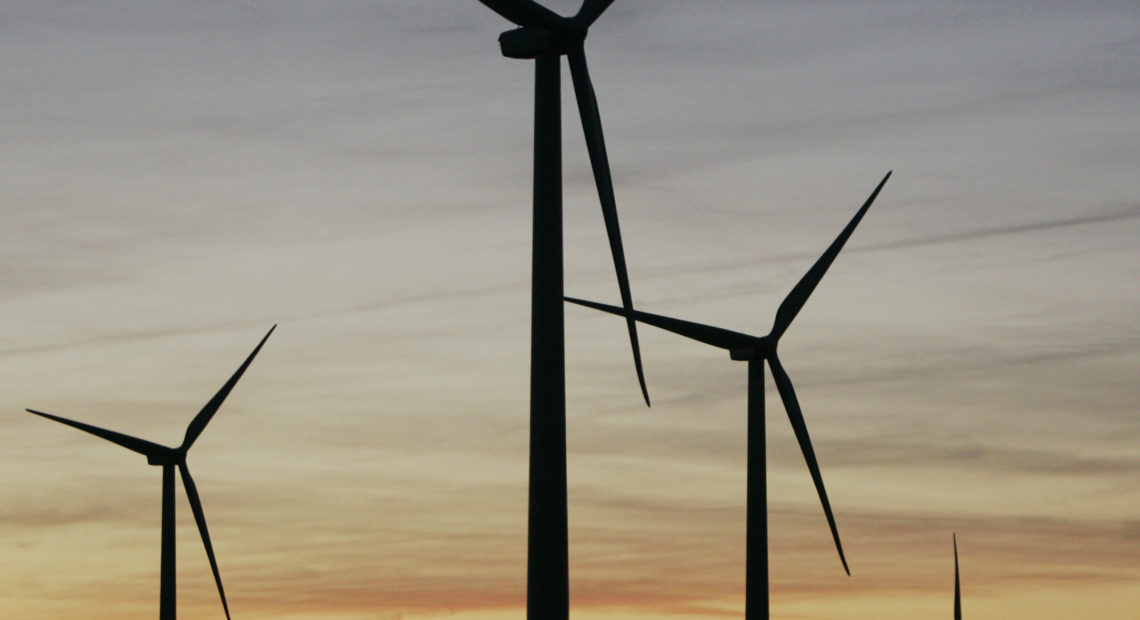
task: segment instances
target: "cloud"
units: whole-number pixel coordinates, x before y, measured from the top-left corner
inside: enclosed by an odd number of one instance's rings
[[[853,466],[881,466],[895,468],[927,468],[944,470],[948,468],[974,469],[994,474],[1027,474],[1085,476],[1096,477],[1102,481],[1109,477],[1124,477],[1140,469],[1140,459],[1115,457],[1088,457],[1059,449],[1049,450],[987,445],[981,443],[944,441],[936,442],[918,439],[906,441],[869,439],[851,440],[836,440],[820,439],[829,454],[829,465],[836,467]]]
[[[62,472],[65,477],[49,479],[47,473],[41,473],[35,480],[35,486],[29,483],[32,477],[28,476],[13,480],[0,511],[0,527],[7,529],[6,535],[25,537],[34,532],[37,537],[50,536],[52,531],[63,532],[70,526],[145,527],[153,525],[157,529],[154,511],[140,510],[140,506],[157,506],[160,499],[160,479],[155,476],[116,475],[108,473],[77,472],[73,470]],[[55,468],[40,467],[44,470],[59,471]]]
[[[937,235],[852,247],[851,252],[860,252],[917,247],[946,244],[1063,229],[1081,226],[1122,222],[1140,219],[1140,205],[1135,205],[1128,208],[1085,215],[1030,222],[1013,225],[978,229],[954,233]]]
[[[1059,230],[1078,227],[1128,222],[1140,219],[1140,206],[1135,205],[1127,208],[1106,210],[1096,213],[1032,221],[1004,226],[982,227],[956,232],[911,237],[876,243],[860,243],[857,238],[844,248],[843,255],[866,253],[887,250],[947,245]],[[691,256],[685,256],[686,265],[674,264],[656,267],[639,267],[639,274],[645,278],[660,279],[666,277],[678,278],[702,274],[709,275],[744,270],[754,270],[760,261],[765,266],[784,263],[798,263],[808,267],[827,246],[822,244],[817,250],[764,255],[760,258],[749,258],[748,262],[737,259],[721,261],[693,261]],[[737,287],[736,295],[764,291],[779,287],[768,284],[760,285],[750,284]],[[1086,251],[1096,253],[1099,248],[1087,247]],[[701,217],[701,212],[693,212],[691,217]]]

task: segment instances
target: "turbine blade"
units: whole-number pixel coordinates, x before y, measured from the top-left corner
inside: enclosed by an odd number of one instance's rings
[[[483,4],[503,17],[515,24],[524,27],[540,28],[557,32],[565,29],[564,18],[531,0],[478,0]]]
[[[645,381],[629,282],[617,213],[616,203],[596,98],[589,76],[583,47],[579,44],[567,54],[588,151],[596,183],[616,273],[633,354],[636,372],[645,401],[648,406],[650,401]]]
[[[612,4],[613,0],[585,0],[580,9],[573,19],[583,24],[588,27]]]
[[[841,544],[837,528],[808,432],[795,392],[789,377],[776,356],[774,354],[769,360],[773,376],[789,419],[812,477],[830,528],[837,550],[845,571],[849,576],[850,573]]]
[[[35,410],[26,409],[27,412],[65,424],[102,438],[138,453],[149,457],[167,454],[171,449],[161,445],[120,433]]]
[[[955,568],[955,581],[954,604],[954,620],[961,620],[961,598],[959,572],[958,553],[956,542],[956,532],[953,536]]]
[[[634,310],[632,315],[636,320],[712,346],[728,350],[750,346],[757,339],[748,335],[723,329],[655,314]],[[565,296],[566,301],[621,316],[625,316],[625,310],[619,307]]]
[[[188,449],[200,435],[213,416],[215,414],[274,330],[277,325],[273,326],[232,376],[194,418],[188,426],[181,449]]]
[[[772,331],[773,337],[778,338],[783,334],[801,309],[824,275],[891,175],[889,171],[859,210],[839,235],[791,291],[778,308]]]
[[[187,496],[210,563],[211,567],[218,589],[227,620],[229,620],[230,615],[219,571],[209,535],[198,491],[185,463],[179,463],[179,469]]]

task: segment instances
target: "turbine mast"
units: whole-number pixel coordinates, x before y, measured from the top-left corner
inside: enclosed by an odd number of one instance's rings
[[[162,491],[161,544],[160,577],[160,620],[176,620],[176,557],[174,487],[174,463],[169,462],[162,465],[162,474],[163,478]]]
[[[535,84],[531,348],[527,614],[530,620],[568,620],[569,604],[566,448],[562,225],[561,116],[560,56],[569,55],[574,88],[624,307],[637,376],[647,405],[649,401],[643,374],[628,279],[600,119],[582,45],[589,27],[614,0],[586,0],[574,18],[564,18],[532,0],[479,0],[484,5],[520,27],[500,34],[499,43],[504,57],[535,60]]]
[[[527,604],[529,620],[567,620],[569,603],[565,398],[565,375],[563,285],[560,54],[539,54],[535,59],[534,173],[533,180],[532,296],[528,526],[528,567]]]
[[[747,479],[746,528],[746,589],[745,620],[769,620],[769,609],[766,462],[765,396],[765,362],[763,358],[753,358],[748,361]]]

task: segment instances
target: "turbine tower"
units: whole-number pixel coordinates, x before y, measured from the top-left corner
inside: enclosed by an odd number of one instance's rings
[[[187,428],[182,444],[175,448],[165,446],[127,435],[35,410],[26,409],[30,413],[74,427],[146,456],[149,465],[162,466],[162,496],[160,594],[160,620],[176,620],[176,587],[174,485],[174,468],[178,468],[182,482],[208,557],[227,620],[230,616],[226,599],[197,488],[186,464],[187,452],[203,431],[276,327],[274,325],[231,377],[194,418]]]
[[[779,340],[806,302],[891,175],[889,171],[841,233],[792,290],[778,308],[773,327],[767,335],[759,337],[635,310],[632,314],[636,320],[729,351],[732,360],[748,361],[747,500],[746,571],[746,620],[767,620],[769,616],[767,538],[767,509],[764,400],[765,360],[770,365],[777,388],[815,485],[844,570],[850,574],[806,425],[792,384],[777,355]],[[618,315],[627,315],[623,308],[567,297],[567,301]]]
[[[613,188],[597,102],[588,71],[583,44],[589,27],[614,0],[585,0],[577,14],[567,19],[530,0],[480,0],[483,4],[521,28],[502,33],[499,40],[504,57],[535,60],[535,84],[531,351],[527,609],[530,620],[567,620],[569,599],[566,461],[564,329],[563,287],[560,56],[567,56],[593,174],[595,179],[614,263],[638,380],[647,406],[649,401],[643,372]]]

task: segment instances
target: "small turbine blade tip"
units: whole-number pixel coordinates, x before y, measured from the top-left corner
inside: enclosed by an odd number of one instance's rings
[[[635,369],[640,388],[647,407],[651,406],[645,378],[640,348],[639,340],[636,329],[636,320],[632,308],[629,308],[626,314],[627,324],[629,331]]]
[[[24,410],[28,413],[41,417],[49,419],[53,419],[56,417],[38,410],[27,408]]]

